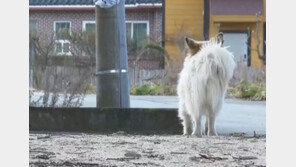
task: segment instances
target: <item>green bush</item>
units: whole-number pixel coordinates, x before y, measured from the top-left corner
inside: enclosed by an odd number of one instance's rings
[[[247,81],[244,80],[240,82],[240,83],[233,87],[228,88],[227,93],[227,97],[243,99],[250,100],[266,100],[266,87],[265,83],[255,82],[257,83],[251,83]],[[130,94],[133,95],[176,95],[176,85],[168,85],[162,84],[158,85],[152,84],[145,84],[141,85],[137,85],[131,88],[130,90]]]
[[[132,88],[131,89],[131,94],[136,95],[149,95],[150,93],[150,86],[148,85],[144,85],[140,86],[136,86]]]
[[[157,85],[145,84],[143,85],[137,85],[131,88],[130,93],[132,95],[176,95],[176,86],[172,85],[163,85],[165,84]]]
[[[250,83],[244,80],[243,79],[240,83],[233,88],[229,88],[228,91],[228,97],[232,97],[244,99],[253,100],[266,100],[266,84],[262,83]]]

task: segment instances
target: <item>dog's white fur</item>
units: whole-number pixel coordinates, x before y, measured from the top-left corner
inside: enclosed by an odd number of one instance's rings
[[[201,137],[201,116],[206,116],[206,134],[212,136],[216,136],[215,123],[216,116],[222,106],[227,85],[227,84],[232,77],[235,66],[235,63],[233,59],[233,55],[224,47],[221,46],[223,42],[216,38],[206,42],[192,41],[201,46],[200,49],[195,53],[191,55],[189,54],[185,59],[183,68],[180,74],[177,89],[179,100],[179,106],[178,115],[182,121],[183,127],[183,134],[186,135],[189,133],[189,128],[192,128],[192,134]],[[188,38],[186,39],[188,46]]]

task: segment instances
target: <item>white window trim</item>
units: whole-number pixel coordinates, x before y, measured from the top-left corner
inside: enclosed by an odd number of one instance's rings
[[[69,52],[63,52],[63,49],[62,52],[57,53],[57,55],[64,55],[71,56],[72,55],[70,51],[71,47],[71,44],[69,40],[56,40],[57,43],[61,43],[62,45],[62,50],[63,48],[63,44],[65,43],[69,43]]]
[[[70,36],[72,33],[72,28],[71,21],[54,21],[54,26],[53,24],[54,28],[54,36],[56,36],[56,23],[62,23],[66,22],[70,24],[69,28],[70,32]],[[70,41],[68,40],[56,40],[56,42],[62,43],[62,49],[63,47],[63,43],[69,43],[69,51],[71,48]],[[70,56],[72,55],[70,51],[65,53],[63,52],[56,53],[59,55],[66,55]]]
[[[83,21],[83,31],[87,30],[86,29],[86,24],[91,23],[95,24],[95,21],[91,20],[93,21]]]
[[[137,21],[129,20],[125,22],[127,23],[131,23],[131,39],[133,39],[133,24],[136,23],[146,23],[147,25],[147,36],[149,36],[150,32],[150,30],[149,21]]]

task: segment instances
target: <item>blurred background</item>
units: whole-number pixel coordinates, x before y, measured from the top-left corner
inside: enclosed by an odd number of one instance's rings
[[[184,43],[184,35],[199,40],[207,40],[220,32],[224,33],[224,44],[234,54],[237,65],[234,76],[229,85],[227,97],[242,100],[265,101],[266,97],[266,73],[265,69],[266,49],[266,14],[265,10],[266,0],[188,0],[184,1],[174,0],[125,0],[126,18],[126,30],[129,80],[131,99],[131,107],[152,107],[177,108],[176,86],[179,72],[181,71],[184,58],[186,54],[186,49]],[[29,0],[29,28],[30,42],[29,47],[30,63],[30,106],[53,107],[95,107],[96,102],[95,63],[95,7],[92,0],[59,0]],[[155,102],[164,101],[164,104],[159,105]]]

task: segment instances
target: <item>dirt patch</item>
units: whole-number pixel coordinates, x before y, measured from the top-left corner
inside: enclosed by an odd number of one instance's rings
[[[266,140],[264,136],[245,137],[244,135],[231,136],[209,137],[198,138],[189,136],[173,135],[163,136],[157,135],[151,136],[129,135],[116,134],[110,135],[84,134],[55,133],[49,134],[39,134],[30,134],[30,166],[107,166],[184,166],[266,166]]]

